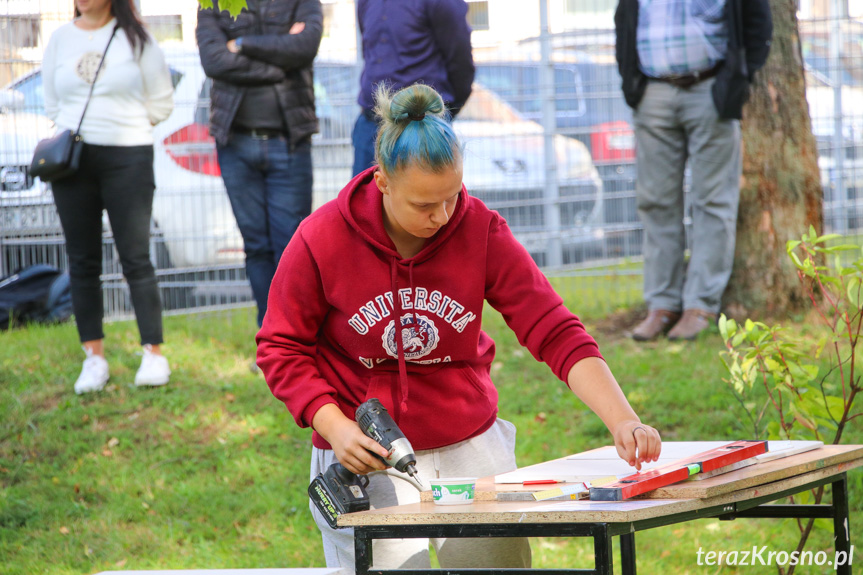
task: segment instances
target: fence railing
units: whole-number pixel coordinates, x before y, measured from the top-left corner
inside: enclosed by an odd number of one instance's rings
[[[635,196],[635,150],[631,112],[623,101],[613,51],[610,11],[605,10],[607,29],[566,29],[543,35],[541,26],[527,39],[476,42],[474,53],[477,70],[475,92],[454,124],[465,144],[465,182],[470,192],[504,215],[517,236],[550,276],[566,278],[560,288],[586,294],[601,291],[601,305],[612,307],[638,300],[631,282],[641,255],[643,231],[637,215]],[[243,267],[242,243],[221,180],[213,142],[207,131],[209,87],[193,43],[179,40],[184,21],[171,18],[157,23],[163,48],[176,81],[174,115],[155,129],[157,194],[154,203],[151,248],[166,311],[173,313],[246,305],[252,300]],[[39,58],[30,27],[18,27],[0,39],[0,77],[10,80],[0,98],[0,277],[37,262],[66,268],[64,241],[48,186],[30,177],[27,169],[35,142],[51,131],[42,106]],[[801,22],[801,33],[811,113],[824,189],[825,229],[856,233],[863,224],[863,24],[850,18]],[[353,52],[330,48],[326,41],[315,63],[316,97],[322,132],[313,138],[314,192],[316,207],[333,198],[349,179],[352,160],[350,132],[359,109],[355,103],[360,67]],[[108,318],[128,317],[132,312],[109,224],[105,217],[103,287]],[[347,30],[353,22],[330,22],[329,30]],[[353,18],[353,11],[332,10],[329,17]],[[43,29],[52,14],[41,14]],[[485,26],[496,21],[485,12]],[[487,39],[494,29],[480,31]]]

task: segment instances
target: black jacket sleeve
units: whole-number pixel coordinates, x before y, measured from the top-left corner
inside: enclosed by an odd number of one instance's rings
[[[303,31],[297,34],[281,34],[243,35],[242,53],[256,60],[260,60],[279,67],[286,71],[310,66],[315,58],[321,41],[323,29],[323,18],[320,0],[301,0],[292,21],[305,23]]]
[[[454,117],[464,105],[471,93],[475,74],[475,68],[472,56],[471,39],[471,29],[467,22],[467,6],[464,0],[437,0],[429,3],[427,13],[435,42],[443,56],[447,72],[447,76],[453,90],[453,101],[448,103],[451,112]]]
[[[647,77],[641,72],[636,40],[639,5],[638,0],[620,0],[614,16],[616,40],[616,57],[618,68],[622,81],[622,89],[625,100],[631,108],[636,109],[642,98],[646,89]]]
[[[772,38],[773,28],[772,17],[768,0],[745,0],[741,2],[742,8],[743,42],[746,52],[747,69],[751,78],[754,73],[764,65],[768,57]]]
[[[211,78],[239,85],[264,85],[277,83],[285,80],[285,72],[277,66],[228,51],[227,47],[228,37],[220,25],[220,18],[218,10],[218,4],[214,1],[214,8],[199,9],[196,30],[196,36],[202,65],[207,76]]]

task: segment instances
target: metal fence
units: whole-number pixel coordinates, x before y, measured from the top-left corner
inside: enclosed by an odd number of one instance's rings
[[[469,3],[477,74],[474,94],[454,124],[465,145],[465,183],[470,191],[505,216],[520,241],[566,294],[588,310],[599,312],[640,300],[639,262],[643,233],[635,210],[635,151],[631,114],[623,100],[614,58],[613,0],[479,1]],[[155,129],[157,186],[150,247],[167,313],[248,305],[252,296],[244,275],[242,244],[223,186],[207,124],[209,89],[194,43],[194,8],[181,14],[148,14],[160,0],[140,0],[143,14],[164,50],[176,84],[174,114]],[[36,141],[51,132],[42,104],[40,58],[51,31],[71,17],[48,0],[31,0],[0,5],[0,84],[8,82],[0,98],[0,277],[37,262],[66,268],[63,237],[53,205],[50,187],[30,177],[26,170]],[[809,98],[825,191],[825,228],[851,233],[861,226],[857,191],[863,152],[862,23],[841,14],[838,18],[811,19],[801,23]],[[358,110],[355,100],[360,78],[352,0],[325,1],[325,37],[315,65],[315,90],[322,131],[313,138],[314,206],[333,198],[349,179],[352,154],[349,135]],[[131,308],[107,217],[103,221],[105,311],[109,318],[129,317]]]

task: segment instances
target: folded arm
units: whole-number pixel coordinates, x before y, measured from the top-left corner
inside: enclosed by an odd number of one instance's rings
[[[244,35],[242,43],[242,53],[250,58],[276,66],[286,71],[306,67],[311,65],[317,53],[321,40],[323,28],[323,19],[322,10],[319,0],[303,0],[298,7],[294,19],[294,26],[289,34]],[[301,28],[296,24],[302,24]]]
[[[196,31],[196,36],[202,65],[207,76],[214,79],[240,85],[264,85],[277,83],[285,80],[285,73],[280,67],[240,54],[230,52],[227,47],[228,39],[227,35],[219,25],[220,15],[213,9],[199,9]]]

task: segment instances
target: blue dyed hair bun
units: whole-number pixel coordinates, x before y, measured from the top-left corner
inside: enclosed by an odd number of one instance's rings
[[[455,166],[462,158],[461,145],[451,125],[449,114],[440,95],[432,87],[422,84],[415,84],[394,92],[387,85],[379,85],[375,97],[375,112],[381,120],[378,131],[375,149],[375,159],[384,172],[390,174],[409,165],[415,165],[427,171],[438,173],[449,167]]]

